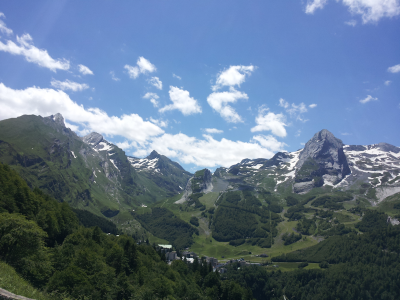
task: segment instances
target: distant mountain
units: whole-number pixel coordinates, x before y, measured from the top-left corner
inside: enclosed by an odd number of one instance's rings
[[[105,216],[113,216],[120,210],[140,206],[144,203],[149,204],[174,195],[182,191],[191,175],[178,164],[159,154],[152,153],[147,159],[157,159],[157,169],[161,172],[155,175],[135,168],[132,163],[133,158],[126,156],[123,150],[104,139],[102,135],[94,132],[82,138],[78,137],[73,131],[65,127],[64,120],[61,113],[47,117],[27,115],[16,118],[0,121],[0,162],[11,165],[27,181],[30,186],[36,186],[50,194],[60,201],[67,201],[77,208],[83,208],[96,213],[102,212]]]
[[[188,181],[193,175],[189,172],[185,171],[179,164],[171,160],[167,157],[158,153],[153,150],[150,155],[143,159],[128,156],[128,159],[134,169],[141,175],[145,177],[155,183],[160,187],[168,191],[173,194],[177,194],[182,192]]]
[[[278,152],[270,159],[259,158],[255,159],[246,159],[228,168],[220,167],[213,173],[213,191],[242,189],[247,187],[255,189],[262,188],[279,194],[292,193],[304,194],[316,188],[341,191],[356,191],[373,202],[379,202],[389,196],[400,192],[400,148],[389,144],[383,143],[365,146],[345,145],[330,132],[324,129],[314,135],[306,144],[304,148],[294,152]]]

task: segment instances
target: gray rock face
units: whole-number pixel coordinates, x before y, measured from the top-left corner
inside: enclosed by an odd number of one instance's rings
[[[179,204],[183,203],[187,201],[190,195],[194,193],[208,193],[212,191],[213,187],[212,180],[212,175],[209,169],[202,169],[204,170],[197,171],[194,175],[194,177],[190,178],[186,186],[185,191],[181,199],[175,202],[175,203]]]
[[[94,132],[91,133],[83,137],[82,139],[85,143],[90,144],[93,146],[95,146],[100,143],[103,139],[103,136],[101,134]]]
[[[332,133],[324,129],[314,135],[312,139],[308,141],[303,150],[299,156],[299,160],[296,165],[296,173],[294,190],[304,189],[303,185],[295,185],[298,183],[309,183],[305,186],[311,187],[311,183],[315,186],[322,186],[325,182],[333,185],[339,183],[344,177],[350,173],[350,169],[345,155],[343,151],[343,144],[341,140],[336,138]]]
[[[309,191],[313,188],[314,188],[314,182],[312,179],[312,181],[297,183],[294,184],[293,189],[294,192],[299,194],[303,194],[308,192]]]

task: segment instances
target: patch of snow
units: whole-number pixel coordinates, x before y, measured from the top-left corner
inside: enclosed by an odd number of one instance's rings
[[[96,181],[93,182],[96,183]]]
[[[264,164],[257,164],[257,165],[250,167],[253,169],[257,169],[257,170],[261,168],[263,165]]]
[[[147,206],[143,204],[140,206],[146,208]]]
[[[77,158],[72,150],[71,152],[75,159],[76,158]],[[32,147],[32,149],[33,149],[33,148]]]
[[[113,159],[110,159],[110,160],[116,169],[119,170],[115,163]]]
[[[107,151],[112,149],[114,147],[110,145],[102,141],[103,142],[101,142],[97,145],[103,148],[99,149],[97,150],[99,151]]]
[[[97,176],[95,172],[96,171],[93,171],[93,175],[97,178]]]
[[[183,188],[180,186],[179,187],[182,191]]]

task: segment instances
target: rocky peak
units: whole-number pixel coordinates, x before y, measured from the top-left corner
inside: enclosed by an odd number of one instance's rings
[[[43,119],[47,120],[47,124],[49,121],[61,126],[61,127],[65,127],[64,119],[62,115],[59,113],[54,114],[56,115],[51,115]]]
[[[310,190],[314,186],[320,186],[324,184],[334,185],[340,182],[344,177],[350,173],[350,169],[345,155],[343,151],[343,144],[341,140],[336,138],[332,133],[325,129],[324,129],[314,135],[313,138],[308,141],[299,156],[299,160],[296,165],[296,174],[294,190],[297,192],[308,192],[303,190],[303,186]]]
[[[93,146],[95,146],[100,143],[103,139],[103,136],[101,134],[94,132],[91,133],[83,137],[82,139],[85,143],[90,144]]]
[[[157,152],[154,150],[149,154],[151,155],[147,156],[147,159],[151,160],[155,158],[160,158],[161,155]]]

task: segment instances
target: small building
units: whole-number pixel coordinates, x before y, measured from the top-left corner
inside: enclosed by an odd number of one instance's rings
[[[176,251],[170,251],[172,252],[168,252],[164,255],[166,255],[166,260],[171,261],[176,260],[177,256],[177,255]]]

